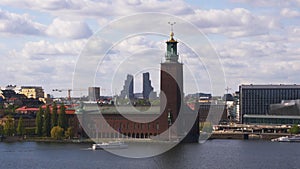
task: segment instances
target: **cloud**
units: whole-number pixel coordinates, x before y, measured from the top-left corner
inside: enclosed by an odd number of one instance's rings
[[[13,13],[0,9],[0,33],[4,34],[13,35],[31,35],[44,37],[46,35],[51,37],[62,38],[77,39],[86,38],[90,37],[93,33],[89,27],[85,22],[81,21],[69,21],[63,20],[59,18],[55,18],[49,26],[33,21],[29,18],[34,17],[27,14],[19,14]]]
[[[239,84],[244,83],[254,83],[267,84],[274,83],[272,84],[281,83],[300,83],[299,79],[297,75],[300,69],[299,62],[299,51],[297,45],[294,44],[294,42],[290,42],[285,38],[281,38],[276,35],[265,35],[262,39],[258,38],[252,39],[236,39],[217,44],[217,49],[224,67],[225,72],[229,86],[234,87],[236,91]]]
[[[252,36],[257,35],[266,34],[272,29],[278,27],[278,23],[275,19],[264,16],[255,15],[247,9],[241,8],[235,8],[231,10],[227,9],[223,10],[210,9],[212,10],[201,10],[199,9],[195,10],[195,14],[185,16],[185,18],[198,26],[202,30],[206,33],[223,34],[229,37],[233,37]]]
[[[62,0],[64,1],[56,0],[52,0],[41,2],[34,0],[25,0],[21,2],[11,1],[7,0],[3,0],[2,4],[37,10],[50,12],[53,16],[60,16],[76,18],[81,17],[89,17],[98,18],[110,16],[110,17],[121,16],[127,15],[131,13],[148,12],[159,12],[170,13],[179,15],[182,14],[186,14],[192,12],[191,8],[182,0],[166,0],[168,1],[154,0],[149,1],[141,0],[126,0],[104,1],[98,1],[88,0],[84,1],[70,0]],[[169,9],[172,5],[172,10]]]
[[[25,14],[21,15],[13,13],[0,9],[0,32],[6,34],[16,34],[35,35],[43,35],[46,26],[36,22],[34,22],[30,19],[29,15]]]
[[[269,8],[275,7],[279,7],[286,6],[290,5],[294,3],[294,1],[300,1],[298,0],[275,0],[277,1],[271,0],[261,0],[257,1],[253,0],[230,0],[230,2],[239,3],[246,3],[246,4],[258,7],[271,7]]]
[[[85,22],[77,21],[67,21],[57,18],[53,20],[52,24],[50,24],[46,31],[47,34],[51,36],[62,38],[69,38],[74,39],[87,38],[91,36],[92,34],[92,32],[89,27]]]
[[[33,42],[28,42],[24,45],[23,49],[18,51],[14,50],[10,51],[7,55],[0,57],[6,62],[1,62],[0,72],[7,72],[1,74],[0,77],[2,80],[2,84],[7,84],[14,83],[22,85],[41,85],[47,89],[46,92],[50,92],[49,90],[53,88],[62,88],[60,87],[68,88],[72,87],[72,76],[77,57],[80,51],[85,44],[86,40],[75,40],[67,42],[61,42],[53,43],[43,40]]]
[[[283,8],[285,9],[282,9],[280,13],[281,15],[282,16],[292,18],[292,17],[296,17],[300,16],[300,12],[298,11],[287,8]]]
[[[86,40],[75,40],[66,42],[52,43],[48,41],[42,40],[34,42],[28,42],[24,45],[23,49],[19,52],[13,51],[12,53],[16,55],[23,56],[23,57],[31,59],[35,57],[38,57],[46,59],[51,59],[60,56],[65,55],[72,55],[77,56],[85,44]]]
[[[170,13],[192,22],[211,39],[222,61],[230,88],[236,87],[241,83],[267,83],[286,82],[295,83],[300,82],[297,74],[299,70],[299,43],[300,29],[295,20],[300,16],[297,8],[300,4],[300,0],[263,0],[259,1],[247,0],[230,0],[228,5],[210,9],[191,7],[184,0],[122,0],[110,1],[88,0],[84,1],[66,0],[50,0],[45,2],[34,0],[15,1],[3,0],[0,4],[24,9],[30,14],[21,14],[13,13],[0,9],[0,33],[12,35],[39,35],[22,45],[24,49],[18,49],[14,46],[4,46],[10,50],[7,55],[2,55],[1,59],[5,60],[0,70],[8,73],[0,75],[4,84],[14,82],[21,84],[41,83],[45,88],[66,87],[70,86],[72,79],[72,75],[76,61],[78,55],[92,33],[91,28],[103,25],[119,17],[142,12],[157,12]],[[141,36],[127,38],[115,46],[108,54],[99,71],[99,84],[112,77],[112,70],[122,62],[128,63],[130,67],[123,66],[134,72],[134,65],[142,66],[137,57],[142,55],[150,64],[152,55],[147,49],[159,51],[155,55],[159,62],[165,51],[164,41],[159,38],[150,39]],[[179,51],[185,65],[189,65],[192,72],[197,72],[203,85],[207,84],[208,79],[203,77],[204,67],[199,68],[196,63],[200,60],[190,51],[179,44]],[[90,56],[84,59],[92,62],[102,50],[113,45],[109,42],[100,39],[86,46],[85,51]],[[136,20],[129,20],[121,29],[131,30],[131,25],[136,25]],[[155,28],[153,32],[160,30],[167,33],[169,29],[166,20],[157,19],[166,24],[166,28],[161,27]],[[178,22],[174,29],[176,38],[183,39],[179,33],[180,23]],[[137,30],[146,27],[152,27],[148,20],[144,20]],[[11,41],[19,46],[25,41],[17,38]],[[46,20],[40,23],[33,21],[35,18],[44,19]],[[201,51],[206,51],[200,41],[198,45]],[[152,80],[159,79],[158,75],[151,75]],[[41,12],[44,16],[39,17],[29,15],[34,15]],[[125,76],[121,76],[123,84]],[[132,59],[132,55],[137,56]],[[101,82],[101,78],[106,79]],[[238,9],[233,7],[240,6]]]

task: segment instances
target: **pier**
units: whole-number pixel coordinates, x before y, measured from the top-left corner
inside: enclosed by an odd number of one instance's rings
[[[261,125],[251,125],[239,124],[235,124],[233,125],[218,125],[214,126],[214,130],[213,133],[210,138],[213,139],[256,139],[271,140],[271,139],[289,135],[288,131],[291,127],[292,126],[283,125],[279,126]]]

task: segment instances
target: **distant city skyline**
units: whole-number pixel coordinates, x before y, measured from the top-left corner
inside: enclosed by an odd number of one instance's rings
[[[216,0],[209,1],[173,0],[161,1],[157,0],[151,1],[125,1],[119,0],[111,2],[91,1],[54,1],[40,2],[30,0],[16,1],[3,0],[0,6],[0,13],[1,17],[0,24],[0,57],[2,61],[0,69],[0,86],[4,87],[10,84],[20,86],[43,86],[46,93],[64,96],[64,93],[53,93],[51,89],[62,88],[67,89],[72,87],[72,75],[79,54],[87,41],[96,31],[115,19],[141,12],[156,12],[169,13],[187,20],[197,26],[209,39],[217,52],[223,65],[227,84],[231,89],[231,93],[238,90],[238,86],[242,84],[300,84],[298,72],[300,71],[299,48],[300,23],[298,22],[300,15],[300,0],[261,1],[239,0],[225,0],[221,2]],[[158,50],[158,54],[152,57],[158,59],[158,66],[160,58],[164,56],[165,37],[149,37],[141,35],[122,41],[114,50],[115,54],[134,55],[139,49],[151,49]],[[179,43],[180,47],[179,55],[184,63],[199,61],[192,58],[188,59],[191,55],[190,50],[185,49],[183,44]],[[201,81],[200,92],[210,93],[209,75],[206,74]],[[116,67],[113,65],[106,65],[102,71],[103,75],[111,76],[111,69]],[[154,89],[158,89],[158,73],[151,78]],[[206,69],[200,70],[196,67],[190,67],[193,72],[204,74]],[[94,84],[103,88],[110,88],[108,84]],[[99,42],[99,48],[106,45],[105,42]],[[100,91],[104,94],[111,94],[111,91]],[[138,64],[138,59],[132,64]],[[176,24],[174,30],[176,38]],[[166,22],[166,27],[170,26]]]

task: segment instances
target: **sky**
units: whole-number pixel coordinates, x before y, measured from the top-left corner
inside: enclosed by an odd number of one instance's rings
[[[115,44],[99,38],[93,44],[92,38],[102,33],[104,29],[124,18],[122,28],[129,30],[132,23],[137,29],[143,26],[156,28],[157,25],[145,19],[143,25],[129,19],[126,24],[126,17],[150,12],[171,15],[178,24],[174,26],[175,37],[179,42],[179,55],[184,65],[186,93],[195,93],[195,88],[200,92],[212,92],[211,85],[214,73],[209,73],[209,65],[200,58],[204,55],[209,58],[211,54],[203,52],[199,57],[190,46],[196,45],[200,49],[206,50],[205,44],[194,40],[194,44],[186,44],[185,38],[181,32],[188,32],[188,29],[180,30],[180,21],[188,22],[197,28],[208,41],[218,57],[223,71],[218,73],[224,75],[225,84],[218,87],[225,92],[227,86],[232,89],[228,92],[237,91],[240,84],[300,84],[299,74],[300,70],[300,43],[300,0],[215,0],[205,1],[187,0],[85,0],[50,0],[46,1],[28,0],[19,1],[1,0],[0,11],[0,72],[0,86],[4,87],[9,84],[21,86],[35,85],[43,87],[46,93],[57,95],[66,95],[66,93],[55,93],[51,89],[68,89],[74,87],[74,74],[81,63],[81,59],[86,58],[84,62],[93,61],[86,55],[86,51],[97,49],[91,56],[98,57],[97,51],[111,47],[102,63],[97,63],[98,67],[92,74],[95,86],[101,86],[103,95],[119,94],[127,73],[135,74],[135,92],[141,92],[141,73],[148,71],[151,73],[151,79],[155,90],[159,91],[159,64],[165,53],[165,42],[168,38],[170,27],[167,22],[164,28],[157,30],[165,34],[143,34],[127,37]],[[78,89],[79,95],[86,95],[86,91],[79,89],[88,87],[75,85]],[[196,86],[191,85],[193,78]],[[115,81],[113,77],[118,77]]]

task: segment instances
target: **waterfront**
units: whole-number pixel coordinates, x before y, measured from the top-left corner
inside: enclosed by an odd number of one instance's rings
[[[237,140],[210,140],[203,144],[189,144],[181,145],[159,156],[149,158],[135,159],[125,158],[114,155],[102,150],[96,151],[92,151],[88,149],[91,144],[65,144],[43,143],[27,142],[5,143],[0,143],[0,151],[1,155],[0,162],[0,168],[12,169],[19,168],[33,168],[44,169],[65,168],[82,169],[86,168],[90,169],[95,168],[105,169],[107,168],[138,169],[142,168],[147,169],[183,168],[194,169],[201,168],[206,169],[217,169],[226,168],[241,169],[264,168],[280,169],[284,168],[295,169],[300,167],[300,144],[296,143],[282,143],[265,141]]]

